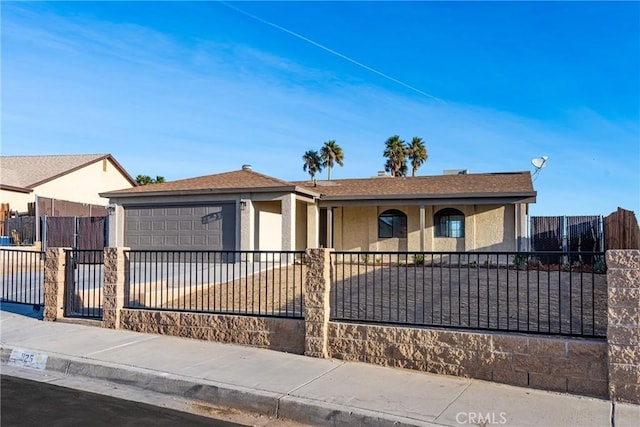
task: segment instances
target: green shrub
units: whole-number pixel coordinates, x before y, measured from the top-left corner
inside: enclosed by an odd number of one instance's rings
[[[593,266],[593,272],[601,274],[606,273],[607,268],[604,260],[600,258],[596,260]]]
[[[518,269],[521,270],[525,269],[527,265],[528,256],[523,254],[518,254],[514,256],[513,262],[514,266]]]

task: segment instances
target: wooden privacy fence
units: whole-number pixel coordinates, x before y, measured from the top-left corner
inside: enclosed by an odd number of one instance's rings
[[[106,245],[107,241],[106,237],[107,229],[107,217],[43,217],[43,241],[45,248],[58,247],[72,248],[84,250],[102,250]]]
[[[605,250],[620,249],[640,249],[640,230],[637,220],[633,211],[629,211],[619,207],[616,212],[614,212],[604,219]]]

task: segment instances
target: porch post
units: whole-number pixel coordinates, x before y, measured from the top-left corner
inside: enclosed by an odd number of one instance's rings
[[[253,250],[255,241],[254,234],[255,230],[254,217],[254,208],[252,200],[248,196],[243,194],[238,203],[238,208],[240,220],[240,226],[237,230],[239,236],[238,243],[238,250]]]
[[[282,250],[287,251],[295,250],[296,246],[296,200],[294,194],[288,194],[281,199],[282,223]]]
[[[327,228],[326,226],[327,234],[327,247],[330,248],[334,248],[333,233],[333,208],[328,206],[327,211]]]
[[[307,248],[317,248],[319,245],[319,207],[315,202],[314,204],[308,204],[306,209],[307,215],[307,231],[306,242]]]
[[[425,240],[425,206],[420,204],[419,209],[419,216],[420,238],[420,243],[419,248],[420,252],[424,252]]]

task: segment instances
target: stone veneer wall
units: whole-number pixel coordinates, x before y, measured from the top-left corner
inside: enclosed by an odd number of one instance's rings
[[[607,260],[608,309],[608,325],[607,332],[609,371],[609,395],[612,400],[640,404],[640,250],[611,250],[606,252]]]
[[[305,256],[307,267],[307,271],[304,286],[305,316],[305,355],[313,357],[325,358],[330,357],[328,351],[328,330],[330,310],[330,257],[331,249],[307,249]]]
[[[547,390],[605,397],[608,393],[607,382],[607,343],[603,340],[595,340],[529,336],[525,335],[481,333],[329,322],[329,356],[344,360],[358,361],[380,365],[418,370],[432,373],[468,377]]]
[[[46,257],[44,265],[44,302],[43,319],[46,321],[54,321],[59,318],[63,318],[64,298],[65,266],[65,253],[63,248],[54,248],[46,250]]]
[[[244,345],[298,354],[304,354],[304,321],[297,319],[271,318],[265,317],[222,315],[199,313],[123,309],[120,312],[120,328],[140,332],[168,335],[212,341]]]
[[[105,253],[104,300],[104,326],[246,345],[318,357],[331,357],[442,374],[461,376],[557,391],[608,397],[625,402],[640,403],[640,250],[607,250],[608,314],[607,340],[548,337],[530,335],[471,332],[329,322],[330,249],[308,249],[306,255],[308,269],[305,284],[305,320],[179,312],[122,309],[127,275],[124,248],[106,248]],[[45,320],[55,320],[63,317],[64,293],[64,250],[51,248],[47,253],[44,275]]]

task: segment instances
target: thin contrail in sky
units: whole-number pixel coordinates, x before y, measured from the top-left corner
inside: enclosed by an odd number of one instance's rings
[[[236,7],[223,1],[220,1],[221,4],[253,19],[282,31],[317,47],[323,50],[341,58],[358,66],[402,86],[429,98],[445,103],[447,102],[397,79],[377,70],[323,45],[312,40],[302,35],[274,23],[266,20]]]

